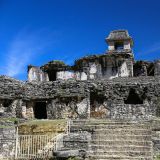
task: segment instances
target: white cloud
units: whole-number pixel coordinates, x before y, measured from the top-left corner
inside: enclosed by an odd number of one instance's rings
[[[5,73],[6,75],[14,77],[25,72],[26,72],[26,66],[32,62],[32,59],[39,55],[40,52],[45,49],[48,45],[53,44],[52,38],[54,38],[50,36],[53,34],[46,33],[46,30],[41,30],[34,32],[29,32],[29,31],[25,29],[17,34],[17,35],[10,44],[9,49],[6,55],[5,68]]]

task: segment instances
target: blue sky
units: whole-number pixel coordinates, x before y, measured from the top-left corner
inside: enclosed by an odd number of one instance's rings
[[[107,49],[107,45],[104,40],[111,30],[120,29],[127,29],[134,40],[134,48],[133,48],[136,59],[151,60],[160,59],[160,0],[13,0],[0,0],[0,54],[1,58],[0,67],[0,74],[11,76],[23,80],[27,80],[27,65],[29,64],[41,66],[51,60],[63,60],[68,64],[73,64],[74,60],[82,56],[93,54],[99,54],[104,53]]]

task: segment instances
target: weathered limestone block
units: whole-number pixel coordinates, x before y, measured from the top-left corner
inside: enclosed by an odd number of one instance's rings
[[[91,133],[87,132],[82,132],[78,133],[70,133],[70,134],[63,137],[63,143],[64,147],[63,145],[64,148],[68,148],[72,150],[73,149],[82,149],[87,150],[89,149],[89,145],[91,140]]]
[[[87,80],[87,74],[85,72],[81,72],[81,78],[82,82],[83,80]]]
[[[34,104],[35,105],[33,101],[30,101],[26,103],[26,112],[25,117],[29,119],[35,118],[34,117],[34,110],[33,112],[34,108]]]
[[[18,99],[13,101],[13,105],[14,107],[12,108],[16,107],[16,117],[20,118],[24,117],[22,115],[22,106],[23,102],[22,99]]]
[[[26,102],[22,102],[22,118],[27,118],[26,113],[27,112],[26,107]]]
[[[14,158],[15,150],[15,129],[14,127],[12,128],[0,128],[0,140],[1,138],[0,145],[0,159],[7,158]]]
[[[122,77],[129,77],[130,73],[129,75],[129,70],[128,70],[126,62],[123,62],[121,66],[119,76]]]
[[[40,68],[41,67],[32,66],[28,66],[28,80],[29,82],[36,81],[42,81],[40,82],[45,81],[49,81],[49,78],[47,73],[42,71]]]
[[[14,100],[11,105],[11,112],[13,117],[14,117],[18,116],[17,112],[19,111],[18,106],[19,100]]]
[[[63,98],[59,99],[57,98],[50,101],[47,106],[47,116],[49,119],[66,118],[64,119],[71,118],[87,118],[89,114],[89,99],[87,98],[85,98],[78,102],[78,101],[73,99],[71,100],[68,98]]]
[[[156,60],[158,61],[155,61],[155,76],[160,76],[160,60]]]
[[[77,110],[79,118],[87,118],[89,113],[88,113],[90,109],[89,104],[90,106],[89,101],[89,100],[90,99],[86,98],[84,99],[79,103],[77,105]]]
[[[4,102],[0,101],[0,116],[3,116],[5,113],[5,109],[3,105],[3,103]]]
[[[155,114],[155,109],[156,108],[145,105],[141,104],[132,105],[134,104],[114,104],[112,105],[113,109],[111,111],[111,119],[115,119],[130,120],[136,121],[137,120],[147,120],[151,119],[155,116],[154,112]]]

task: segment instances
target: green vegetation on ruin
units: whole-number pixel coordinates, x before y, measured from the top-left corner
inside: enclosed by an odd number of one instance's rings
[[[153,160],[160,160],[160,155],[158,156]]]
[[[0,128],[5,128],[3,129],[11,128],[14,126],[10,126],[0,125]]]
[[[14,122],[18,121],[18,118],[13,117],[10,117],[6,118],[0,118],[0,121],[9,122]]]
[[[59,119],[55,120],[33,120],[20,124],[19,125],[19,134],[42,134],[40,135],[46,134],[50,134],[54,135],[54,134],[56,135],[57,133],[61,133],[65,131],[67,126],[67,121],[63,119]]]

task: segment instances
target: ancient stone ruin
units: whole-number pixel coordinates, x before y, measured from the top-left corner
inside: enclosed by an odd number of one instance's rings
[[[40,67],[29,65],[28,68],[28,82],[21,81],[5,76],[0,76],[0,117],[16,117],[27,120],[32,119],[70,119],[74,121],[71,127],[72,133],[64,138],[66,142],[63,149],[63,153],[68,154],[75,153],[76,144],[79,150],[82,149],[86,151],[91,150],[94,156],[91,156],[91,159],[116,159],[114,157],[118,151],[127,152],[124,154],[117,155],[118,159],[151,160],[153,155],[160,154],[160,127],[159,123],[151,123],[160,117],[160,60],[149,62],[150,61],[135,60],[132,48],[133,46],[133,40],[127,30],[116,30],[110,32],[109,36],[105,39],[108,45],[108,50],[102,54],[87,56],[76,60],[73,66],[66,65],[64,62],[56,60],[50,62]],[[127,126],[130,134],[135,129],[134,135],[137,135],[138,139],[134,139],[134,141],[139,140],[140,142],[130,147],[130,153],[127,149],[127,145],[125,150],[123,146],[123,141],[129,138],[117,133],[119,133],[119,125],[123,125],[120,127],[126,130],[125,126]],[[119,144],[122,148],[117,148],[107,141],[103,143],[105,135],[107,135],[111,133],[107,140],[111,139],[118,145],[114,140],[111,135],[115,133],[119,135]],[[102,139],[98,141],[100,145],[96,143],[89,148],[88,146],[93,136],[97,135]],[[115,132],[111,132],[108,128],[115,128]],[[112,147],[113,154],[109,153],[110,147]],[[75,143],[78,139],[84,143]],[[142,132],[137,129],[140,128],[145,130]],[[56,155],[63,155],[60,151]],[[70,148],[66,152],[65,147]],[[141,139],[145,140],[142,145]],[[146,132],[148,139],[144,136]],[[93,138],[98,140],[98,136]],[[139,146],[139,150],[135,147]],[[100,153],[101,157],[97,157]],[[106,121],[101,122],[102,119]],[[91,133],[96,133],[95,135]]]

